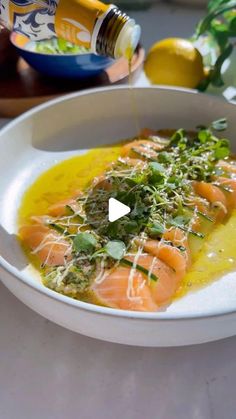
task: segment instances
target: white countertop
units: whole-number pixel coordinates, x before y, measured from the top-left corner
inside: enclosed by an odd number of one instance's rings
[[[153,349],[138,348],[116,345],[90,339],[70,332],[44,319],[23,305],[0,284],[0,419],[111,419],[141,419],[145,418],[172,419],[236,419],[236,403],[235,395],[236,379],[236,337],[218,342],[193,347]],[[173,35],[189,36],[195,23],[202,14],[201,10],[189,10],[172,6],[159,5],[147,12],[138,12],[133,14],[143,26],[143,41],[147,48],[155,38]]]

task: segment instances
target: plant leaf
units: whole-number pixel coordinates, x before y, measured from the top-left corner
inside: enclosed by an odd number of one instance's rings
[[[191,217],[189,216],[176,216],[175,218],[171,220],[171,225],[178,227],[182,227],[186,225]]]
[[[208,6],[207,7],[209,11],[212,11],[216,9],[221,5],[228,2],[230,0],[211,0],[208,2]]]
[[[156,222],[154,223],[148,227],[148,233],[151,235],[149,236],[157,237],[161,236],[164,232],[165,230],[164,225]]]
[[[78,253],[82,252],[86,252],[90,253],[93,252],[97,244],[97,240],[96,239],[92,234],[84,232],[85,233],[80,233],[75,236],[73,242],[73,250]]]
[[[149,166],[153,172],[158,172],[158,173],[162,172],[161,173],[165,171],[165,170],[164,166],[157,162],[153,162],[149,163]]]
[[[224,85],[221,74],[221,69],[224,62],[231,54],[233,50],[233,46],[232,44],[228,44],[228,45],[224,50],[219,56],[216,61],[213,71],[211,73],[210,77],[211,83],[215,86],[219,87]]]
[[[217,17],[229,10],[236,8],[236,0],[231,0],[226,3],[222,3],[217,7],[212,8],[210,11],[199,23],[196,30],[196,36],[198,37],[203,34],[210,29],[212,21]]]
[[[109,241],[104,248],[107,254],[112,258],[116,260],[118,260],[122,259],[126,251],[126,247],[124,242],[122,241],[115,240],[113,241]]]
[[[206,143],[209,138],[210,138],[211,134],[209,130],[203,129],[199,131],[198,136],[199,139],[202,144]]]
[[[215,158],[218,160],[223,159],[229,156],[229,148],[225,147],[221,147],[215,150]]]
[[[216,131],[223,131],[227,129],[227,119],[225,118],[221,118],[217,120],[216,120],[211,123],[211,127]]]
[[[230,22],[229,28],[230,36],[236,36],[236,15]]]

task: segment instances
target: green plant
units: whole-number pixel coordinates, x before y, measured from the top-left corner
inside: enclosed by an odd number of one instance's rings
[[[211,84],[217,87],[223,86],[224,82],[221,75],[222,66],[225,61],[232,53],[234,46],[234,39],[236,36],[236,0],[210,0],[208,4],[208,14],[198,23],[194,36],[194,40],[198,39],[201,36],[205,36],[209,37],[209,42],[213,41],[217,47],[218,51],[218,56],[215,63],[212,64],[205,80],[200,85],[198,89],[204,91]]]

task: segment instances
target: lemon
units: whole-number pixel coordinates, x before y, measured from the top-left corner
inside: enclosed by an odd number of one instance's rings
[[[144,69],[147,76],[151,83],[185,87],[191,88],[195,88],[205,76],[204,73],[203,59],[200,53],[189,40],[178,38],[168,38],[154,44],[148,52],[144,65]]]

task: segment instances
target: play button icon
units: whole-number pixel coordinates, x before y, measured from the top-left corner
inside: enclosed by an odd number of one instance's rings
[[[130,213],[131,211],[130,207],[129,207],[121,202],[113,198],[111,198],[109,199],[108,212],[108,216],[109,222],[113,222],[117,220]]]

